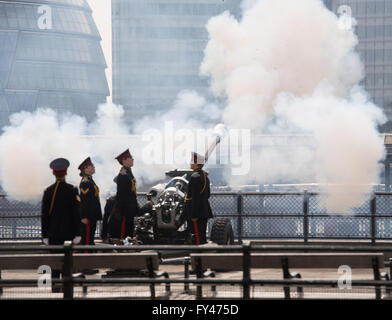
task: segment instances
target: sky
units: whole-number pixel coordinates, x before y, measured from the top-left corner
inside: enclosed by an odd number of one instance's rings
[[[112,92],[112,38],[111,15],[111,0],[86,0],[89,4],[93,11],[93,17],[100,33],[102,40],[101,44],[108,67],[106,70],[106,76],[109,84],[110,92]],[[111,102],[112,96],[108,97],[108,102]]]

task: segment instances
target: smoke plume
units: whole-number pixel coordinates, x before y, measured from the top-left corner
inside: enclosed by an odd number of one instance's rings
[[[224,102],[225,108],[212,103],[191,89],[179,93],[170,110],[136,121],[137,125],[131,129],[123,120],[123,107],[109,104],[99,106],[96,120],[91,123],[75,115],[58,115],[50,109],[14,114],[0,137],[0,184],[11,198],[26,201],[36,201],[41,198],[43,189],[54,181],[48,165],[55,157],[66,157],[72,162],[67,174],[70,183],[79,184],[77,165],[90,155],[97,168],[95,178],[104,196],[115,190],[113,179],[120,167],[114,158],[128,147],[135,158],[134,173],[139,185],[163,179],[165,170],[183,166],[191,150],[202,154],[206,148],[193,149],[195,137],[185,131],[190,128],[195,132],[202,128],[212,134],[216,124],[223,122],[227,128],[251,129],[253,134],[250,172],[246,175],[227,177],[231,183],[295,181],[300,182],[319,182],[327,196],[324,205],[329,212],[346,212],[351,208],[361,205],[369,196],[372,183],[377,183],[379,178],[379,162],[384,156],[383,142],[377,131],[377,125],[386,121],[380,108],[373,104],[360,84],[364,76],[364,67],[355,48],[358,42],[353,29],[344,24],[318,0],[247,0],[242,3],[243,13],[241,20],[237,20],[228,12],[212,18],[207,25],[209,37],[200,71],[202,75],[209,77],[211,92]],[[174,161],[167,161],[167,154],[173,156],[173,149],[177,149]]]
[[[0,183],[10,198],[22,201],[29,201],[33,202],[40,201],[44,188],[53,183],[54,178],[49,167],[50,162],[55,158],[64,157],[71,161],[67,176],[67,180],[74,185],[78,185],[80,181],[78,166],[86,157],[91,156],[97,172],[96,179],[103,196],[116,189],[113,179],[119,169],[119,165],[114,158],[131,145],[137,141],[137,137],[131,139],[128,129],[122,121],[123,111],[122,107],[109,104],[100,105],[97,111],[97,119],[89,124],[84,118],[70,114],[57,114],[51,109],[39,109],[34,112],[22,112],[14,114],[10,117],[10,125],[3,128],[3,132],[0,138]]]
[[[294,145],[287,149],[273,148],[253,150],[251,173],[243,181],[251,176],[260,181],[294,178],[302,183],[309,179],[321,183],[328,196],[325,205],[329,212],[344,211],[361,204],[371,193],[370,184],[379,182],[379,162],[384,156],[383,142],[377,131],[377,125],[386,121],[382,111],[368,99],[368,95],[358,86],[364,75],[364,68],[355,49],[358,41],[353,28],[339,22],[338,17],[326,8],[321,0],[260,0],[243,2],[244,15],[239,22],[228,11],[209,20],[207,27],[210,38],[205,50],[205,57],[200,69],[202,75],[210,77],[212,93],[227,100],[227,106],[223,113],[224,123],[229,127],[250,128],[254,134],[306,134],[311,137],[309,145]]]
[[[195,136],[181,136],[181,130],[192,133],[204,127],[207,114],[215,120],[220,118],[220,112],[217,106],[207,102],[203,97],[192,91],[180,92],[171,110],[163,114],[141,119],[136,127],[132,128],[124,120],[124,107],[108,103],[98,106],[95,120],[89,123],[82,117],[68,113],[59,115],[51,109],[39,109],[33,112],[22,112],[14,114],[10,117],[10,125],[3,128],[3,132],[0,138],[0,184],[9,198],[21,201],[36,202],[40,200],[44,189],[53,183],[54,178],[49,167],[50,162],[55,158],[64,157],[70,161],[67,177],[68,182],[78,186],[80,180],[78,166],[86,157],[91,157],[96,169],[95,180],[100,188],[102,198],[114,193],[117,189],[113,179],[118,173],[120,166],[115,157],[128,148],[135,159],[133,172],[137,181],[138,190],[143,186],[165,179],[165,172],[176,167],[183,168],[189,164],[191,151],[205,152],[205,146],[201,145],[201,150],[193,150]],[[157,161],[150,161],[149,146],[158,157]],[[205,132],[206,136],[214,133],[212,124]],[[154,130],[154,135],[149,135],[148,130]],[[164,158],[171,155],[170,161]],[[180,156],[174,157],[177,152]],[[148,137],[153,138],[149,142]]]

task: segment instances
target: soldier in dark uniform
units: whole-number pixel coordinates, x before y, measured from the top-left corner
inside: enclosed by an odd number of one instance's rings
[[[69,161],[63,158],[53,160],[50,165],[56,178],[56,182],[45,190],[42,201],[41,214],[41,226],[43,242],[47,245],[63,245],[64,241],[73,241],[74,244],[78,244],[81,240],[80,223],[80,214],[79,210],[80,198],[77,188],[70,184],[66,183],[65,178],[69,165]],[[59,278],[60,274],[59,270],[53,270],[52,275],[53,278]]]
[[[118,175],[115,179],[117,184],[117,190],[115,208],[116,212],[121,220],[120,239],[124,239],[128,236],[132,236],[134,225],[133,220],[135,216],[138,216],[139,210],[139,206],[137,201],[136,182],[131,169],[134,163],[134,160],[128,149],[115,158],[122,166]]]
[[[109,243],[111,237],[112,238],[119,238],[120,234],[120,231],[116,230],[112,230],[115,229],[116,225],[111,221],[113,216],[115,207],[116,197],[114,194],[106,199],[106,203],[104,207],[104,212],[102,224],[101,234],[101,238],[104,243]],[[116,223],[120,226],[120,222]],[[120,230],[120,227],[116,228]]]
[[[208,220],[213,217],[211,208],[209,203],[210,191],[210,182],[207,173],[202,169],[205,162],[205,157],[193,152],[191,162],[191,169],[194,171],[191,176],[188,186],[188,191],[185,200],[185,205],[187,217],[191,227],[192,232],[195,236],[196,244],[202,244],[207,243],[206,233]]]
[[[97,221],[102,220],[102,213],[99,195],[99,189],[92,177],[95,172],[95,168],[89,156],[79,165],[80,175],[82,178],[79,187],[80,191],[81,203],[81,211],[82,233],[82,239],[81,244],[86,245],[94,245],[94,237],[96,229]]]

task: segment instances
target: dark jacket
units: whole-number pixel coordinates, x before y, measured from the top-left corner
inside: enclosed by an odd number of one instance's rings
[[[86,218],[90,220],[102,220],[102,212],[99,195],[99,189],[92,178],[88,176],[83,177],[79,186],[80,191],[81,203],[81,219]]]
[[[112,196],[106,200],[106,203],[104,209],[104,214],[101,233],[101,238],[108,238],[110,234],[112,238],[120,238],[121,226],[121,220],[119,220],[120,216],[115,213],[115,209],[116,197]],[[146,213],[152,213],[152,205],[148,204],[144,204],[138,211],[138,216],[142,215]]]
[[[41,217],[42,237],[47,238],[63,240],[71,240],[76,236],[81,236],[80,223],[80,213],[79,209],[80,199],[77,188],[63,181],[58,181],[47,188],[44,192],[43,199],[42,198]],[[56,187],[57,185],[57,189],[54,197],[53,197]],[[52,204],[52,209],[50,212],[51,206]]]
[[[102,224],[101,234],[101,238],[108,238],[109,236],[109,224],[111,217],[112,211],[114,207],[115,201],[115,196],[113,196],[111,197],[106,199],[106,203],[104,207],[104,214]]]
[[[213,217],[211,208],[209,203],[210,191],[210,181],[206,172],[200,169],[194,171],[191,176],[188,186],[188,190],[185,202],[187,217],[188,218],[208,219]]]
[[[119,216],[132,217],[138,216],[139,206],[137,200],[136,185],[136,181],[132,173],[128,168],[122,167],[116,179],[117,186],[116,203],[116,212]]]

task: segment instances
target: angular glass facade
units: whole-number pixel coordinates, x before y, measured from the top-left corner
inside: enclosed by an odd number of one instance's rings
[[[101,38],[92,17],[92,11],[85,0],[18,0],[8,1],[0,0],[0,126],[6,125],[10,114],[23,110],[30,111],[40,107],[49,107],[60,112],[71,112],[90,119],[94,118],[96,109],[98,104],[106,101],[109,91],[108,85],[105,74],[106,64],[100,44]],[[38,22],[44,17],[52,21],[51,28],[47,29]],[[41,5],[49,6],[51,12],[38,10]]]
[[[350,6],[352,15],[356,19],[357,25],[355,28],[356,35],[358,36],[359,42],[357,49],[365,66],[366,77],[363,82],[364,87],[376,104],[383,108],[389,120],[387,124],[380,129],[383,131],[392,132],[392,0],[329,0],[325,3],[336,15],[341,6]]]
[[[172,105],[178,93],[184,89],[194,89],[207,96],[208,80],[199,76],[199,68],[204,56],[203,52],[208,40],[208,34],[206,27],[209,18],[228,10],[233,14],[240,14],[240,1],[236,0],[123,0],[112,0],[113,56],[113,102],[124,105],[129,120],[146,115],[155,110],[166,108]]]

